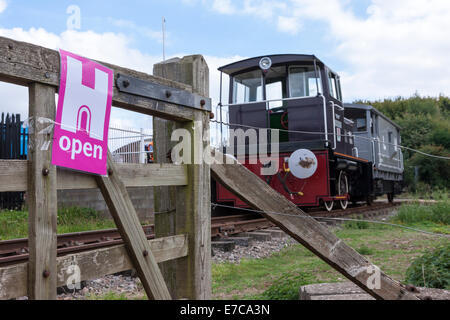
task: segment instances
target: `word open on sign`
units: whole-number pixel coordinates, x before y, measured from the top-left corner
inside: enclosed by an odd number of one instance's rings
[[[60,50],[61,62],[61,75],[58,104],[52,151],[52,164],[81,171],[102,175],[106,175],[107,169],[107,147],[109,123],[112,101],[114,75],[112,70],[90,60],[65,51]]]

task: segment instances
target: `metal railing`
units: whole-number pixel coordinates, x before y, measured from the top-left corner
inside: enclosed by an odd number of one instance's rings
[[[115,162],[122,163],[148,163],[152,162],[153,146],[153,131],[150,129],[144,129],[142,128],[138,129],[122,128],[115,126],[110,126],[108,138],[108,146],[111,151]]]

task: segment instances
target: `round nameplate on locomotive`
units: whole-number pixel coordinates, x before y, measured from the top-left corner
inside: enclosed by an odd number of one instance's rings
[[[305,179],[310,177],[316,172],[318,164],[318,160],[313,152],[307,149],[300,149],[292,153],[289,159],[289,168],[291,173],[296,177],[300,179]]]

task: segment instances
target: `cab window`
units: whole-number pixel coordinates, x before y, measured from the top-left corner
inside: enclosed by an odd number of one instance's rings
[[[359,118],[357,119],[356,120],[357,131],[359,132],[363,132],[367,131],[367,127],[366,120],[365,118]]]
[[[311,97],[315,96],[320,92],[322,92],[321,83],[321,79],[316,77],[316,73],[313,66],[293,66],[289,68],[289,97]],[[319,70],[318,75],[321,74]]]
[[[333,73],[332,72],[328,72],[328,75],[330,95],[334,98],[338,100],[341,100],[341,96],[340,81],[338,77]]]
[[[248,72],[237,75],[233,78],[233,103],[244,103],[261,101],[263,100],[262,87],[262,75],[260,70],[256,70],[254,71]]]
[[[287,77],[286,70],[286,66],[276,67],[271,68],[265,77],[265,82],[266,98],[269,102],[269,108],[271,109],[281,107],[283,103],[282,99],[286,98],[286,81]],[[275,99],[277,101],[271,101]]]

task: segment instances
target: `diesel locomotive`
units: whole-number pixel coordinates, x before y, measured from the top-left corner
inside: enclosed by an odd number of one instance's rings
[[[244,165],[275,189],[297,205],[304,208],[323,206],[330,212],[335,206],[345,210],[350,202],[366,201],[369,205],[376,196],[387,194],[390,201],[401,191],[403,176],[403,159],[400,147],[400,127],[371,106],[343,103],[340,78],[338,74],[313,55],[285,54],[256,57],[236,62],[220,67],[221,76],[226,73],[229,77],[228,103],[219,102],[222,109],[221,115],[227,113],[227,127],[220,130],[225,137],[229,129],[252,128],[279,129],[277,158],[279,165],[276,173],[268,176],[261,174],[261,168],[267,164],[260,161],[245,161]],[[248,206],[219,183],[213,182],[212,198],[213,202],[224,203],[239,208]],[[247,160],[253,157],[249,141],[245,140]]]

